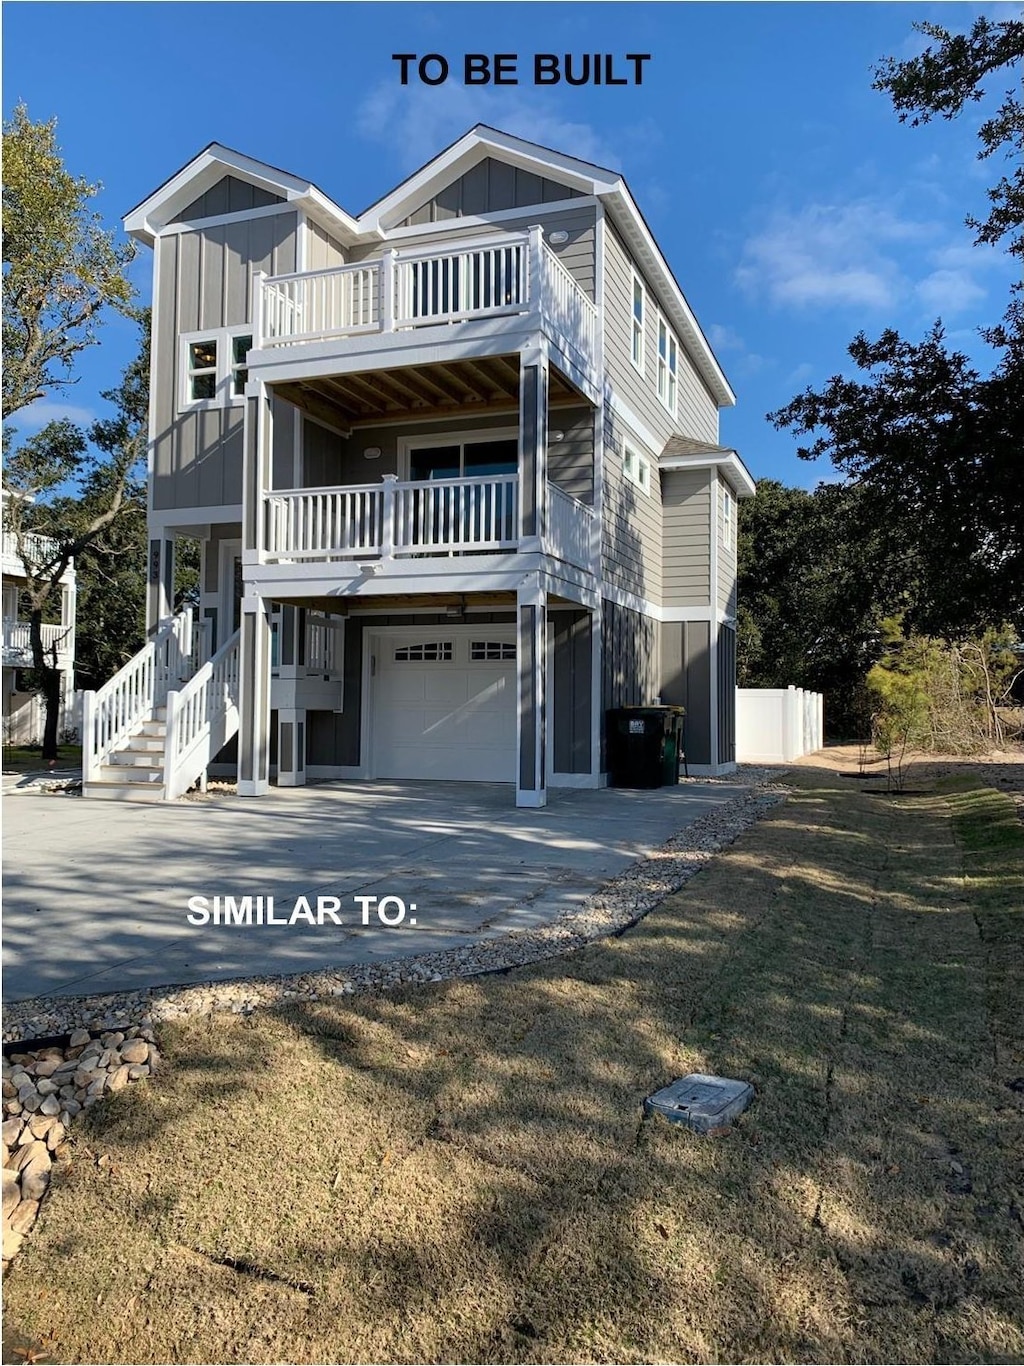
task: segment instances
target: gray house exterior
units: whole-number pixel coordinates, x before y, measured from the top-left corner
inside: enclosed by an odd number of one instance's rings
[[[690,772],[720,774],[735,766],[736,501],[754,491],[739,455],[718,444],[718,413],[735,397],[623,180],[617,174],[479,125],[355,219],[309,182],[213,143],[125,217],[127,231],[154,250],[154,290],[149,492],[149,651],[86,703],[86,791],[94,796],[172,798],[217,765],[236,767],[242,796],[323,778],[456,779],[513,784],[518,805],[542,806],[550,786],[598,787],[606,781],[604,718],[608,708],[659,701],[683,703]],[[197,536],[203,552],[199,609],[188,622],[172,614],[175,540]]]

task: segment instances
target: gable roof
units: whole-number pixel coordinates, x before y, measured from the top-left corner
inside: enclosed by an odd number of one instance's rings
[[[719,407],[734,405],[735,395],[624,178],[619,173],[479,123],[353,219],[313,183],[213,142],[124,216],[125,231],[152,246],[156,234],[225,174],[234,175],[297,205],[344,243],[384,241],[389,231],[434,194],[490,156],[557,182],[602,204],[608,216],[659,297],[663,312]]]
[[[226,175],[234,176],[271,193],[303,210],[344,240],[351,241],[357,237],[355,221],[312,182],[260,161],[213,141],[124,216],[124,228],[131,235],[151,246],[157,233],[198,198]]]

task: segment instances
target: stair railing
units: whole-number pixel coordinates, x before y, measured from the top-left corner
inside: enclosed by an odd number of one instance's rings
[[[83,696],[82,727],[83,735],[83,778],[86,783],[98,780],[100,770],[111,754],[123,745],[156,708],[163,705],[169,691],[187,679],[192,670],[193,631],[191,606],[187,606],[165,624],[132,659],[98,690],[85,692]]]
[[[236,632],[182,687],[167,693],[166,733],[164,756],[164,800],[173,800],[183,795],[205,771],[209,763],[238,730],[240,632]]]

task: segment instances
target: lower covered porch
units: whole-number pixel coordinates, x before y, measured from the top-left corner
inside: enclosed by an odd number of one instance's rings
[[[274,602],[254,594],[241,599],[240,729],[237,759],[240,796],[263,794],[274,777],[280,786],[349,779],[461,781],[508,784],[519,806],[545,806],[549,787],[601,787],[600,610],[546,590],[541,575],[532,574],[514,592],[381,595],[371,601],[347,602],[337,597]],[[320,675],[308,667],[309,622],[322,622],[331,634],[331,670]]]

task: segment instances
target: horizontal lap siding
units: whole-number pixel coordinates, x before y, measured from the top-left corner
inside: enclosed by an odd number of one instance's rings
[[[674,420],[657,395],[657,300],[642,272],[638,272],[645,288],[645,366],[642,374],[633,364],[631,356],[632,337],[633,263],[622,240],[606,218],[604,315],[605,321],[605,363],[615,392],[619,393],[632,410],[663,442],[676,432],[715,444],[718,440],[718,407],[681,345],[679,353],[677,414]]]
[[[709,606],[711,589],[711,479],[709,470],[662,472],[663,568],[664,606]]]
[[[296,214],[283,213],[158,238],[159,272],[155,317],[158,333],[153,372],[155,419],[152,484],[154,507],[159,510],[240,503],[241,496],[243,405],[179,411],[180,334],[208,328],[243,327],[251,321],[251,280],[253,272],[288,273],[296,268]],[[291,409],[278,404],[279,421],[291,424]],[[277,442],[290,440],[288,433],[278,432]]]
[[[613,417],[606,422],[604,467],[605,471],[602,528],[602,571],[606,581],[625,591],[633,593],[659,604],[663,593],[662,571],[662,541],[660,476],[656,464],[657,452],[651,452],[633,437],[627,428]],[[622,469],[626,443],[644,455],[651,465],[650,494],[626,478]]]

